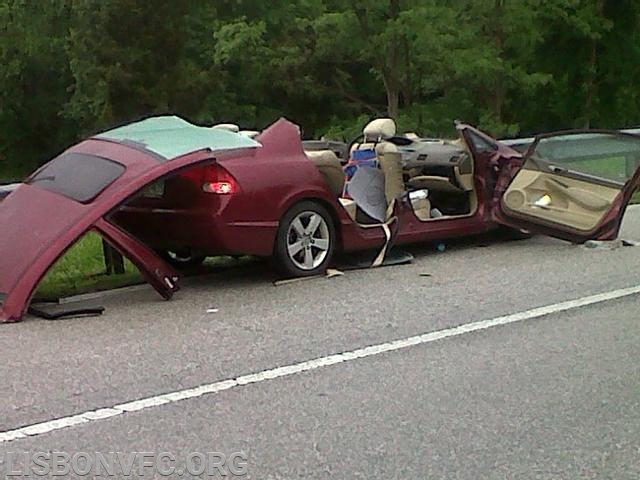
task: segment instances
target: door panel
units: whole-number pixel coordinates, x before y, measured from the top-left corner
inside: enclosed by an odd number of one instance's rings
[[[633,191],[640,183],[640,137],[611,131],[576,131],[538,136],[526,153],[523,166],[515,171],[506,169],[501,173],[502,188],[495,191],[499,200],[493,207],[494,218],[501,223],[566,239],[581,242],[590,239],[611,239],[617,234],[625,209]]]
[[[503,197],[503,208],[509,213],[519,217],[541,220],[546,223],[563,225],[579,231],[588,232],[594,229],[604,217],[622,189],[587,182],[565,177],[560,178],[555,174],[526,169],[526,165],[516,176]]]

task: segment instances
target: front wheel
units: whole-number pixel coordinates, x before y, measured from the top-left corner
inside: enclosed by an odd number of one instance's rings
[[[283,217],[280,222],[274,252],[278,268],[286,275],[297,277],[317,275],[323,273],[330,264],[335,247],[335,227],[330,215],[324,207],[312,201],[303,201],[293,206]]]

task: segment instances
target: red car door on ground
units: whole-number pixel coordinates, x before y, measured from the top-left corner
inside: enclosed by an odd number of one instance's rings
[[[502,171],[493,211],[496,220],[511,227],[523,229],[581,243],[590,239],[611,240],[617,236],[624,213],[633,193],[640,184],[640,136],[611,131],[573,131],[539,136],[528,149],[521,167],[512,165]]]

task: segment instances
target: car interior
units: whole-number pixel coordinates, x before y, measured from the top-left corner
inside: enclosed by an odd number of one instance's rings
[[[375,164],[384,174],[384,195],[388,206],[395,200],[404,200],[410,203],[417,218],[422,222],[472,215],[477,208],[477,197],[474,186],[474,166],[471,154],[461,140],[452,141],[433,139],[422,139],[414,135],[396,137],[396,123],[387,117],[371,121],[364,129],[361,141],[351,144],[348,167],[360,153],[372,152]],[[306,155],[315,165],[336,197],[354,220],[361,224],[374,224],[380,222],[368,216],[348,195],[349,178],[335,149],[319,149],[317,142],[312,145],[313,150],[305,149]]]

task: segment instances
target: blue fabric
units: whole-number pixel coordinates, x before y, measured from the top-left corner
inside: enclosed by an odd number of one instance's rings
[[[376,153],[374,149],[364,149],[360,150],[354,150],[351,154],[351,160],[360,162],[366,160],[371,160],[376,158]]]

